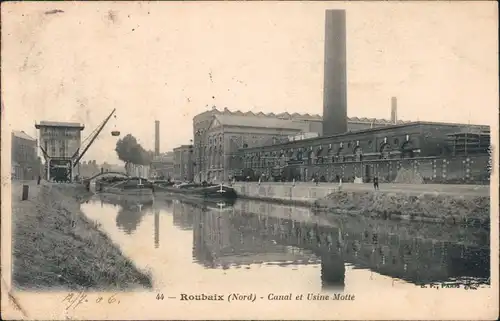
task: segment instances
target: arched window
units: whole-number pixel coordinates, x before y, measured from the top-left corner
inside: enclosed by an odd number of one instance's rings
[[[360,148],[359,146],[355,148],[353,153],[355,156],[355,161],[362,161],[362,151],[361,146]]]
[[[389,144],[386,143],[381,146],[380,153],[380,158],[383,159],[389,159],[390,157],[390,148]]]

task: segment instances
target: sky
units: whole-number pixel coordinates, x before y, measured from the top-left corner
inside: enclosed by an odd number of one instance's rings
[[[386,2],[358,2],[345,4],[340,2],[202,2],[129,2],[125,3],[95,2],[2,3],[2,120],[5,130],[22,130],[37,138],[34,123],[44,120],[81,122],[85,124],[84,137],[88,136],[115,107],[118,111],[83,159],[119,163],[114,150],[117,138],[109,133],[114,130],[133,134],[146,149],[154,149],[154,120],[161,121],[161,152],[168,151],[192,139],[192,117],[214,106],[231,110],[322,114],[323,85],[324,26],[326,9],[346,9],[347,27],[348,117],[390,118],[390,97],[398,97],[398,117],[402,119],[487,124],[498,128],[498,68],[497,7],[494,2],[422,2],[408,3]]]

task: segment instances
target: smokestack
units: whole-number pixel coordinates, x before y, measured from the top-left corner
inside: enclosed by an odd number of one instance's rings
[[[160,227],[160,223],[159,221],[160,219],[159,210],[156,210],[154,216],[154,229],[155,227],[154,240],[155,248],[159,248],[159,236],[160,232],[159,231]]]
[[[397,124],[397,98],[395,97],[391,97],[391,121],[393,124]]]
[[[347,83],[346,60],[346,15],[345,10],[326,10],[325,29],[324,75],[323,121],[323,135],[328,136],[347,132]]]
[[[160,129],[160,123],[157,119],[155,122],[155,156],[159,156],[160,152],[160,139],[159,135]]]

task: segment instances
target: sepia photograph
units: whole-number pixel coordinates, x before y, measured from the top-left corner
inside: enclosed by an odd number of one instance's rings
[[[178,1],[158,2],[137,1],[95,2],[4,2],[1,7],[1,230],[2,319],[88,320],[111,319],[262,319],[463,319],[494,320],[498,318],[498,120],[499,116],[498,51],[498,11],[495,1],[425,2]]]

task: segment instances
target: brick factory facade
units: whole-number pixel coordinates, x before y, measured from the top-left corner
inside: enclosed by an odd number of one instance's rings
[[[382,181],[393,181],[401,167],[420,168],[424,178],[435,179],[441,178],[445,180],[460,179],[457,175],[451,174],[447,167],[459,167],[463,165],[463,172],[459,177],[465,179],[485,177],[488,159],[487,150],[489,146],[489,126],[421,122],[411,123],[383,128],[370,129],[324,137],[302,140],[279,144],[250,148],[243,148],[238,151],[239,173],[244,176],[251,176],[254,180],[262,176],[267,179],[281,177],[294,178],[304,181],[308,181],[315,177],[330,181],[334,181],[341,177],[343,181],[354,181],[355,177],[368,181],[376,175]],[[469,137],[467,145],[463,139],[464,133]],[[464,146],[469,146],[468,152],[464,152]],[[455,166],[453,158],[460,164]],[[286,174],[287,170],[293,174]]]
[[[173,150],[173,166],[174,164],[173,173],[173,179],[176,180],[184,181],[188,180],[192,180],[192,172],[194,164],[192,157],[193,150],[191,145],[181,145]]]
[[[238,150],[242,148],[248,148],[285,143],[300,135],[312,137],[322,135],[323,129],[323,121],[321,116],[315,115],[292,113],[269,114],[236,111],[232,112],[226,108],[222,111],[215,108],[197,115],[193,120],[193,131],[194,135],[193,150],[193,177],[195,181],[210,180],[226,180],[235,174],[233,169],[239,169],[237,161]],[[402,121],[380,119],[351,117],[347,121],[349,131],[357,131],[363,129],[388,127],[396,123],[401,124],[406,123]]]

